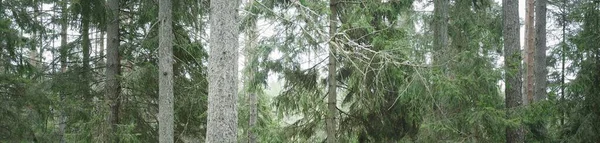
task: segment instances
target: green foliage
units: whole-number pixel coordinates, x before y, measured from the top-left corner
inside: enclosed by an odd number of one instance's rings
[[[257,134],[259,142],[321,142],[326,139],[325,128],[327,75],[326,58],[337,59],[338,122],[338,140],[342,142],[505,142],[505,127],[525,126],[527,142],[595,142],[600,140],[600,80],[600,32],[600,4],[593,0],[579,0],[573,1],[551,0],[550,12],[560,26],[566,26],[565,40],[552,50],[549,62],[552,66],[549,78],[548,99],[515,109],[517,117],[507,119],[501,87],[504,73],[499,62],[502,49],[501,6],[492,0],[460,0],[450,2],[448,26],[449,50],[435,51],[438,47],[432,47],[431,25],[432,13],[415,10],[412,3],[424,1],[404,0],[370,1],[360,0],[337,1],[338,29],[334,42],[327,32],[329,1],[299,0],[258,0],[244,9],[248,16],[241,17],[240,30],[255,27],[265,28],[258,23],[271,23],[275,34],[268,37],[259,36],[257,47],[247,51],[247,61],[243,70],[244,90],[239,95],[239,141],[245,141],[250,130]],[[83,39],[73,32],[64,50],[53,43],[61,37],[55,27],[60,26],[61,13],[66,13],[71,32],[81,30],[84,22],[89,22],[91,31],[103,31],[106,21],[105,1],[71,0],[56,1],[42,0],[6,0],[0,3],[0,142],[55,142],[60,140],[59,117],[64,114],[66,127],[64,136],[67,142],[95,142],[106,132],[108,107],[103,96],[104,76],[102,59],[104,55],[97,55],[93,45],[89,68],[85,68],[81,51]],[[119,124],[116,133],[121,142],[157,142],[158,82],[158,2],[151,0],[121,1],[121,29],[122,90]],[[206,78],[207,43],[203,42],[207,28],[205,21],[209,12],[207,0],[173,0],[175,122],[175,142],[202,142],[205,131],[208,82]],[[248,93],[255,93],[258,98],[258,121],[254,128],[249,127]],[[431,55],[448,55],[447,61],[431,61]],[[32,51],[41,52],[38,66],[30,56]],[[62,72],[58,65],[61,57],[67,59],[67,68]],[[336,57],[327,57],[329,44],[334,44]],[[268,85],[271,77],[279,77],[281,85]],[[562,58],[566,61],[565,69],[560,69]],[[84,96],[86,87],[90,89],[91,96]],[[277,86],[282,86],[281,91],[272,92]],[[566,74],[567,78],[563,83],[561,75]],[[83,72],[89,72],[89,76],[83,77]]]

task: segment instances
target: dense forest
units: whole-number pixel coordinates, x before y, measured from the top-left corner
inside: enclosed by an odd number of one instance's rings
[[[128,143],[219,142],[441,142],[600,142],[600,1],[596,0],[203,0],[0,0],[0,142],[124,142]]]

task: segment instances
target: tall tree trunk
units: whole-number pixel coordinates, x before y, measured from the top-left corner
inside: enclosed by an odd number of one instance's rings
[[[66,0],[61,3],[61,34],[60,32],[61,40],[61,46],[59,50],[60,56],[60,69],[61,73],[65,73],[67,69],[67,44],[68,36],[67,38],[68,22],[67,4]],[[60,112],[59,119],[59,129],[60,143],[65,143],[66,141],[64,135],[65,135],[66,121],[66,117],[64,109],[63,108]],[[60,100],[63,104],[65,101],[65,93],[63,92],[61,93],[60,94]]]
[[[245,42],[245,48],[246,54],[245,56],[246,60],[245,64],[248,71],[247,76],[245,82],[253,82],[252,78],[253,79],[257,70],[257,67],[249,67],[251,61],[248,59],[251,59],[253,51],[255,51],[256,47],[256,40],[258,36],[256,29],[257,18],[252,14],[247,15],[253,17],[249,23],[246,28],[246,32],[247,38]],[[258,117],[258,100],[256,92],[255,93],[256,89],[251,89],[247,87],[248,103],[249,114],[248,125],[247,133],[248,143],[256,143],[257,137],[254,131],[255,130]],[[254,4],[254,0],[249,0],[248,4],[251,8]],[[255,83],[245,83],[246,86],[254,84]]]
[[[534,0],[526,0],[526,7],[525,30],[525,46],[524,48],[526,52],[525,58],[526,70],[525,84],[526,100],[523,101],[523,104],[526,105],[533,101],[534,89],[534,53],[535,49],[534,32],[535,32],[534,27]]]
[[[536,41],[535,64],[535,76],[536,74],[535,81],[535,89],[536,89],[534,98],[534,102],[537,101],[544,100],[546,97],[547,78],[546,61],[546,17],[547,5],[546,7],[547,0],[536,0],[536,15],[535,20],[536,38],[535,43]]]
[[[433,60],[433,62],[437,64],[441,64],[443,60],[444,61],[447,61],[448,53],[446,53],[448,49],[448,23],[447,21],[449,16],[448,15],[448,5],[449,1],[447,0],[437,0],[435,1],[434,2],[434,23],[433,27],[434,37],[433,41],[434,39],[433,47],[434,45],[434,50],[439,53],[438,56],[434,56],[434,58],[438,58]]]
[[[330,10],[331,12],[329,16],[329,34],[331,38],[329,45],[328,74],[328,109],[326,121],[327,143],[333,143],[337,142],[336,131],[337,125],[335,116],[337,112],[337,106],[336,108],[337,100],[337,95],[336,88],[337,90],[336,71],[336,58],[335,53],[336,49],[335,38],[335,34],[337,31],[337,4],[338,4],[336,0],[330,0]]]
[[[90,18],[91,14],[90,7],[90,2],[88,1],[82,1],[81,6],[82,4],[82,22],[81,20],[82,27],[81,32],[82,40],[81,47],[82,45],[83,58],[82,60],[83,64],[82,79],[84,83],[83,84],[83,91],[84,97],[87,101],[91,99],[90,90],[90,77],[91,79],[90,72],[91,68],[90,67],[90,48],[91,44],[90,39],[90,32],[89,34],[90,28]]]
[[[210,44],[209,67],[208,75],[209,83],[207,128],[206,139],[206,143],[230,143],[237,142],[237,126],[238,122],[237,103],[237,83],[238,79],[237,74],[238,69],[237,65],[238,61],[238,14],[239,0],[226,0],[220,1],[214,0],[210,2]]]
[[[172,44],[173,40],[172,23],[172,5],[171,0],[159,0],[159,19],[161,27],[160,26],[159,33],[160,37],[159,42],[159,100],[159,113],[158,117],[159,127],[159,142],[164,143],[172,143],[174,140],[173,133],[174,135],[173,125],[174,127],[174,116],[173,118],[174,111],[173,106],[174,102],[173,95],[173,57]]]
[[[107,129],[104,136],[104,142],[118,142],[117,138],[115,133],[117,129],[117,125],[119,122],[119,105],[120,107],[119,95],[121,90],[120,83],[118,79],[120,72],[119,39],[119,0],[108,0],[108,10],[107,39],[107,52],[106,59],[107,57],[106,74],[105,98],[109,107],[109,113],[106,118],[107,125]]]
[[[564,103],[565,99],[565,66],[566,54],[565,54],[567,46],[566,39],[566,25],[567,27],[566,21],[567,23],[566,16],[567,4],[567,0],[563,0],[563,3],[561,16],[563,21],[562,22],[562,32],[561,59],[561,94],[560,103]],[[563,125],[564,125],[565,117],[565,111],[563,107],[561,107],[561,117],[560,124]]]
[[[502,0],[503,12],[503,29],[504,47],[505,89],[505,104],[507,112],[507,118],[514,118],[516,115],[514,109],[522,105],[521,86],[522,83],[521,78],[521,58],[519,38],[519,33],[518,0]],[[509,127],[506,128],[506,141],[509,143],[519,143],[524,142],[524,136],[522,127],[520,126],[515,128]]]

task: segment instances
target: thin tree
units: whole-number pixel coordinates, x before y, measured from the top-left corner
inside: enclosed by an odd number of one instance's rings
[[[209,81],[207,118],[206,143],[230,143],[237,142],[237,126],[238,122],[237,103],[237,83],[238,79],[237,75],[238,51],[238,14],[239,0],[214,0],[210,2],[210,46],[208,80]]]
[[[120,104],[119,100],[119,95],[121,90],[120,83],[118,77],[120,74],[119,41],[119,0],[108,0],[108,16],[107,20],[108,20],[106,31],[107,37],[107,46],[106,55],[107,63],[105,72],[106,76],[105,94],[105,98],[110,109],[109,110],[110,113],[106,116],[107,128],[108,128],[104,134],[104,142],[117,142],[116,134],[115,134],[119,120],[119,108]]]
[[[173,135],[174,131],[173,128],[174,116],[173,118],[174,111],[173,106],[174,102],[173,95],[173,57],[172,44],[173,40],[172,25],[172,5],[171,0],[159,0],[159,14],[158,18],[160,23],[159,36],[160,34],[159,43],[159,111],[158,117],[159,127],[159,142],[164,143],[172,143],[174,140]]]
[[[91,12],[92,12],[90,7],[91,3],[89,0],[83,0],[85,1],[81,1],[80,5],[81,11],[81,37],[82,41],[81,44],[83,55],[83,60],[82,58],[83,65],[82,69],[83,91],[84,97],[87,101],[91,99],[90,90],[90,80],[91,76],[90,75],[91,71],[90,64],[90,51],[91,43],[89,35],[91,19]]]
[[[546,97],[547,80],[546,59],[546,26],[547,0],[536,0],[535,13],[536,11],[535,22],[536,32],[535,36],[536,36],[535,44],[536,48],[535,53],[535,89],[534,102],[537,101],[544,100]]]
[[[67,17],[68,19],[67,6],[67,1],[62,1],[61,4],[61,17],[60,21],[61,29],[60,35],[61,39],[60,43],[61,45],[59,50],[60,58],[60,72],[65,73],[67,70],[67,38],[68,22]],[[66,142],[65,138],[66,118],[65,112],[64,109],[60,111],[59,120],[59,129],[60,143],[64,143]],[[61,93],[60,94],[60,101],[64,103],[65,97],[65,93],[63,92]]]
[[[503,28],[504,48],[505,88],[505,104],[507,112],[507,118],[514,118],[515,114],[514,109],[522,105],[521,83],[522,85],[521,76],[521,59],[519,37],[519,33],[518,0],[502,0],[503,12]],[[522,126],[516,127],[506,127],[506,142],[511,143],[517,143],[524,142],[524,136]]]
[[[534,89],[534,67],[535,63],[534,62],[535,41],[534,31],[535,33],[534,26],[534,0],[526,0],[526,7],[525,30],[525,48],[526,53],[525,57],[526,71],[525,83],[526,100],[524,100],[523,104],[526,105],[533,101]]]
[[[333,143],[337,142],[336,133],[336,121],[335,116],[337,112],[336,102],[337,100],[337,95],[336,88],[337,90],[336,71],[336,62],[335,49],[336,51],[335,42],[335,35],[337,27],[337,11],[336,7],[338,3],[336,0],[330,0],[330,10],[331,12],[329,16],[329,34],[331,40],[329,44],[328,75],[328,109],[326,121],[327,143]]]
[[[249,13],[248,16],[251,17],[245,29],[246,30],[245,51],[245,66],[248,72],[246,75],[245,80],[246,84],[245,85],[250,87],[246,87],[248,97],[247,98],[249,112],[248,125],[247,133],[248,143],[256,143],[257,137],[256,133],[254,131],[258,118],[258,99],[255,88],[250,88],[252,84],[254,76],[257,71],[257,67],[250,67],[250,62],[251,55],[256,48],[256,41],[258,37],[256,24],[257,20],[257,16],[253,13]],[[250,7],[250,12],[252,12],[255,0],[249,0],[247,5],[251,6]]]
[[[444,51],[448,50],[448,23],[447,21],[449,16],[448,13],[448,5],[449,1],[447,0],[438,0],[434,1],[434,23],[433,27],[434,37],[434,42],[433,44],[435,51],[439,52],[439,56],[434,56],[437,57],[441,57],[433,61],[437,63],[438,64],[439,64],[449,59],[444,58],[448,56],[445,55],[449,55]]]

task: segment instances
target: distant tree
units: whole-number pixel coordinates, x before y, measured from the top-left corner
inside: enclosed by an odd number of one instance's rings
[[[335,40],[337,29],[337,6],[338,4],[336,0],[330,0],[329,4],[330,8],[329,21],[329,32],[330,40],[329,45],[328,81],[328,90],[327,94],[328,98],[327,101],[328,109],[326,122],[327,140],[328,143],[334,143],[338,142],[337,137],[337,123],[336,119],[337,109],[337,84],[336,75],[337,77],[336,56],[337,45]]]

